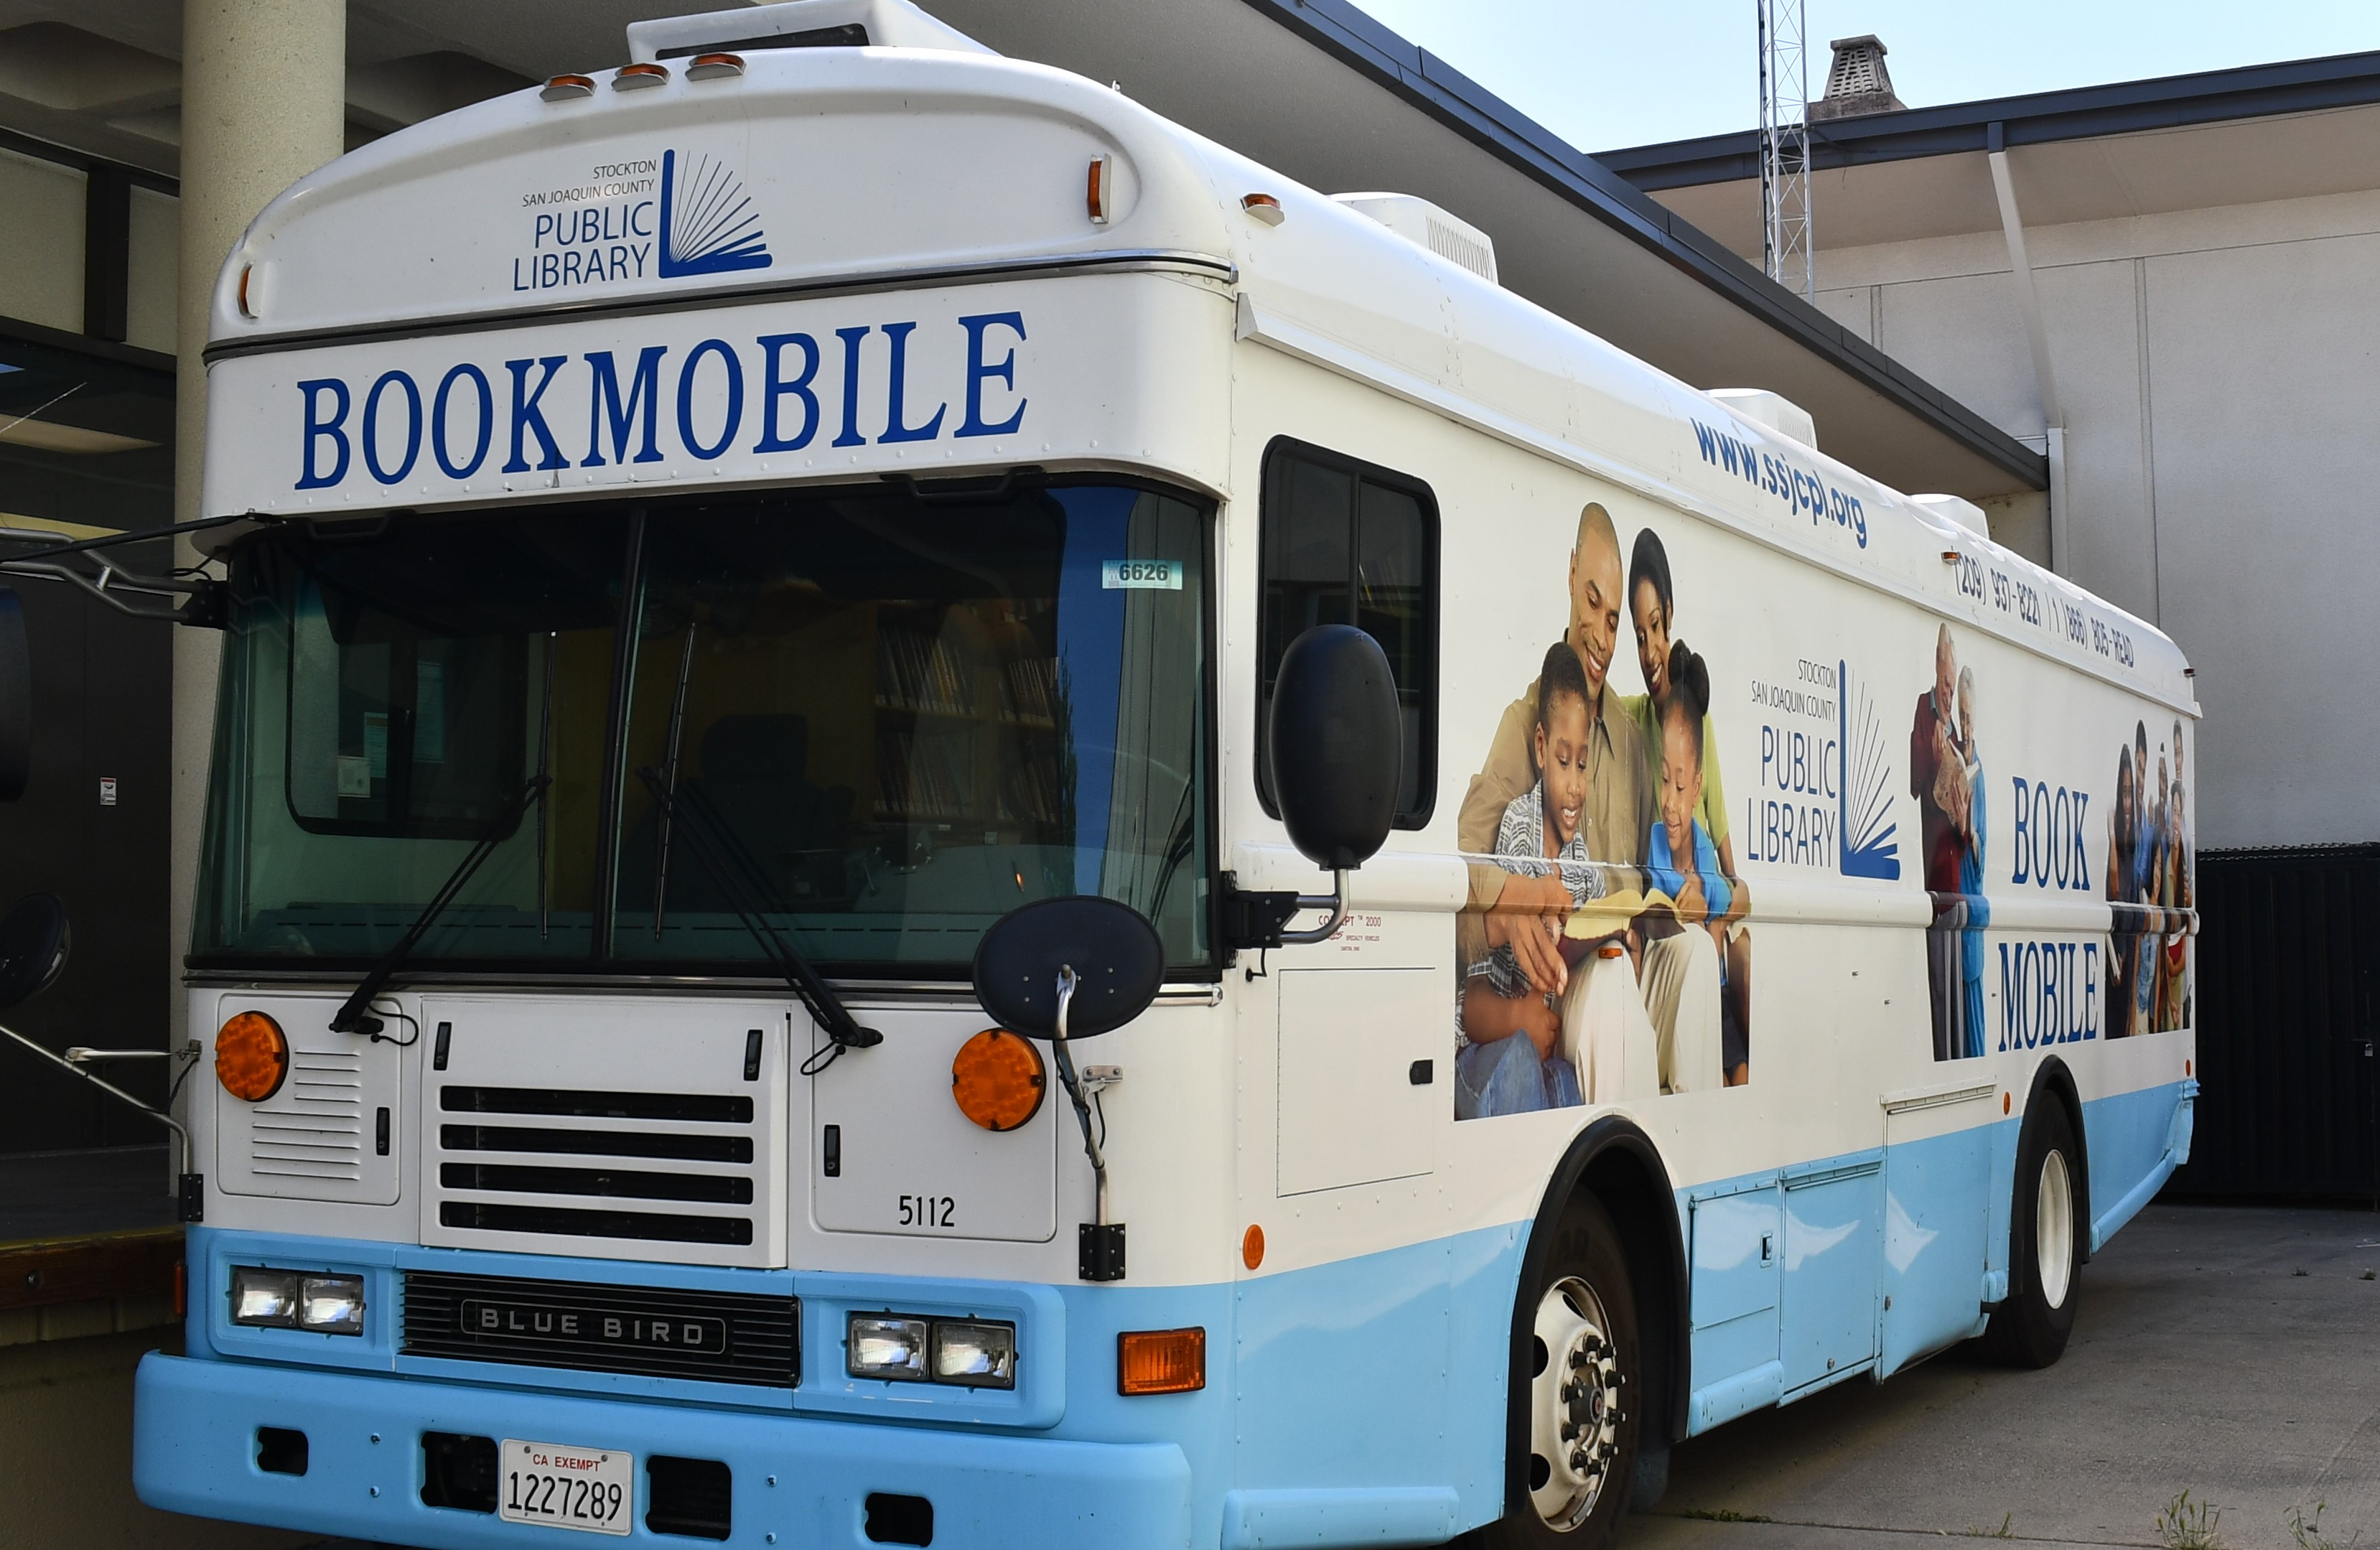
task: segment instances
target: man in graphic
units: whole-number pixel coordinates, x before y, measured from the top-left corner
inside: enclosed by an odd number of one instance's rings
[[[1573,966],[1563,954],[1562,925],[1577,904],[1558,875],[1523,878],[1488,862],[1471,864],[1469,906],[1458,921],[1458,962],[1466,965],[1506,945],[1535,992],[1561,997],[1565,1041],[1581,1067],[1583,1098],[1588,1102],[1609,1101],[1626,1089],[1642,1096],[1658,1091],[1649,1047],[1623,1052],[1622,1044],[1648,1042],[1651,1031],[1639,1003],[1624,1020],[1617,998],[1638,996],[1627,976],[1608,972],[1621,961],[1585,955]],[[1622,628],[1623,569],[1617,533],[1604,507],[1590,503],[1582,512],[1569,566],[1570,623],[1564,637],[1578,656],[1589,688],[1585,798],[1579,831],[1590,860],[1609,866],[1641,867],[1654,809],[1640,733],[1606,687]],[[1493,852],[1502,814],[1537,778],[1531,757],[1538,685],[1532,682],[1503,712],[1480,773],[1473,779],[1459,810],[1457,837],[1460,849],[1474,855]],[[1688,973],[1683,953],[1663,942],[1645,947],[1647,987]],[[1717,999],[1715,966],[1686,991]]]
[[[1948,624],[1938,628],[1933,686],[1917,700],[1910,743],[1910,793],[1919,803],[1924,884],[1933,898],[1935,915],[1927,934],[1928,989],[1934,1054],[1937,1060],[1955,1059],[1963,1041],[1963,977],[1961,961],[1961,885],[1965,842],[1965,759],[1959,736],[1956,702],[1958,669]]]

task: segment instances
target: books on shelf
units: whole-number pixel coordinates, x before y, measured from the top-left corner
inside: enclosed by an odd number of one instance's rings
[[[1042,657],[1014,657],[1002,662],[1001,713],[1003,719],[1047,725],[1055,723],[1057,697],[1054,659]]]
[[[941,639],[911,630],[886,627],[878,634],[878,695],[880,702],[901,708],[958,715],[971,710],[969,693],[960,667]]]

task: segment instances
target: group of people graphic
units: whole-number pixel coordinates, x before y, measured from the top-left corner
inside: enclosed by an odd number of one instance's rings
[[[1919,805],[1921,853],[1934,915],[1927,935],[1928,989],[1934,1055],[1937,1060],[1981,1056],[1985,1050],[1984,935],[1991,914],[1983,889],[1986,849],[1986,802],[1982,757],[1975,740],[1973,672],[1959,666],[1949,628],[1944,624],[1937,631],[1933,684],[1917,701],[1910,743],[1910,793]]]
[[[1457,1118],[1478,1118],[1743,1084],[1749,1077],[1750,950],[1747,888],[1735,872],[1712,721],[1708,666],[1676,633],[1677,607],[1668,552],[1650,527],[1637,534],[1623,580],[1619,535],[1602,505],[1587,504],[1581,516],[1569,564],[1570,624],[1546,653],[1537,677],[1505,710],[1458,815],[1458,842],[1471,861],[1469,904],[1458,923]],[[1645,692],[1622,696],[1608,682],[1626,613]]]
[[[2179,913],[2192,908],[2192,845],[2189,838],[2182,725],[2175,722],[2168,775],[2167,746],[2156,749],[2154,803],[2149,796],[2150,749],[2144,722],[2136,722],[2134,741],[2120,747],[2106,874],[2107,896],[2116,905],[2107,990],[2106,1032],[2110,1038],[2192,1026],[2187,918]]]

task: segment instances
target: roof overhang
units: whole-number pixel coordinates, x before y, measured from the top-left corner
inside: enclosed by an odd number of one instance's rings
[[[1165,5],[1116,5],[1111,0],[926,0],[936,15],[1002,52],[1113,82],[1152,109],[1322,191],[1384,188],[1425,197],[1487,231],[1495,240],[1500,279],[1507,287],[1694,386],[1770,388],[1811,411],[1827,451],[1893,487],[1982,498],[2047,487],[2046,459],[1767,279],[1721,245],[1446,65],[1341,0],[1171,0]]]

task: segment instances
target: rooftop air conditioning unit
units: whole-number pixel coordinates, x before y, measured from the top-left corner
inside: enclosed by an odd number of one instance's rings
[[[1711,389],[1707,395],[1725,408],[1815,450],[1817,446],[1814,420],[1806,410],[1770,390],[1741,388]]]
[[[1430,202],[1415,196],[1381,192],[1339,194],[1332,197],[1334,201],[1365,214],[1406,239],[1475,273],[1493,284],[1499,279],[1492,239],[1485,233]]]

